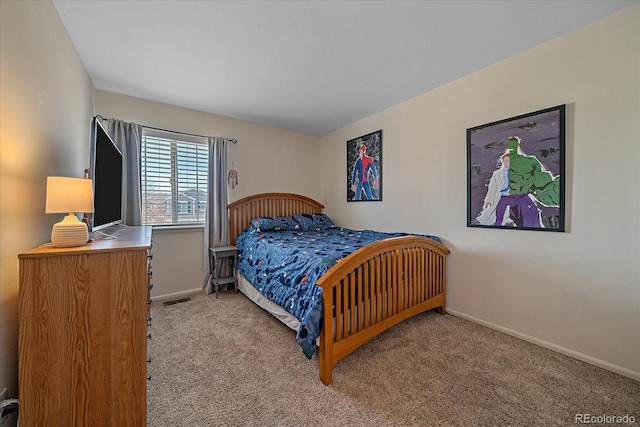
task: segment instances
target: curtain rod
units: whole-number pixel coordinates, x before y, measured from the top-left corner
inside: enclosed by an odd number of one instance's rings
[[[183,132],[176,131],[165,129],[154,127],[143,125],[142,126],[149,129],[151,129],[166,132],[191,136],[203,138],[209,138],[209,136],[200,135]],[[226,139],[233,144],[234,144],[238,143],[236,138],[232,138],[230,139]],[[101,120],[105,120],[105,118],[100,115],[97,115],[93,118],[98,118]]]

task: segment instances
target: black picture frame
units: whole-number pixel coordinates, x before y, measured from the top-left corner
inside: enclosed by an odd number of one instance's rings
[[[468,178],[467,227],[565,232],[565,104],[549,108],[474,127],[467,129],[467,174]]]
[[[346,183],[347,191],[347,202],[382,201],[382,129],[374,132],[350,140],[346,142],[347,178]],[[361,160],[361,152],[363,156]]]

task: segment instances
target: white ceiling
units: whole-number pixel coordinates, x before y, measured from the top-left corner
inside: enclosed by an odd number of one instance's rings
[[[635,4],[640,1],[549,1],[204,1],[106,1],[53,0],[55,5],[96,88],[146,99],[321,136],[487,66]]]

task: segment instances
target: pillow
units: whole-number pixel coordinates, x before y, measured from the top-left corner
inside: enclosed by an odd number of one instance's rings
[[[260,217],[252,219],[250,222],[251,227],[259,231],[269,231],[292,230],[298,229],[299,224],[290,217],[281,217]]]
[[[333,222],[330,217],[325,214],[295,214],[291,217],[298,223],[300,229],[303,231],[319,231],[325,229],[331,228],[335,228],[335,224]]]

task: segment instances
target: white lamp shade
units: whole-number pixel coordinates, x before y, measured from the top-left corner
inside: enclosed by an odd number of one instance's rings
[[[90,213],[94,211],[93,198],[93,191],[92,180],[88,179],[51,176],[47,178],[46,204],[45,213]]]

